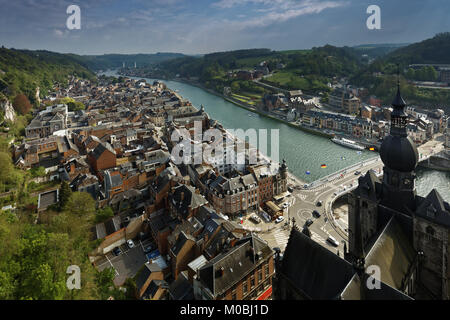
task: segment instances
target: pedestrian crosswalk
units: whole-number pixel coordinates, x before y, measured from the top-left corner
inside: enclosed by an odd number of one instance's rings
[[[304,201],[306,198],[307,197],[306,194],[298,194],[297,196],[300,200]]]
[[[316,242],[324,244],[326,244],[326,240],[320,236],[316,233],[312,232],[312,234],[311,239],[315,241]]]
[[[288,239],[289,239],[289,235],[288,231],[282,230],[277,230],[273,235],[276,243],[279,248],[283,251],[284,251],[287,245]]]
[[[275,241],[277,245],[282,251],[286,248],[289,237],[289,232],[287,231],[281,230],[277,230],[273,235]],[[325,244],[326,244],[326,239],[321,236],[313,231],[311,233],[311,239],[318,243]]]

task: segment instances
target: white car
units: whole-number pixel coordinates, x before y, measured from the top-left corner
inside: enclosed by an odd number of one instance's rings
[[[279,216],[275,221],[275,223],[281,223],[284,219],[284,217],[283,216]]]
[[[127,244],[130,249],[135,247],[135,246],[134,242],[130,239],[131,240],[127,240]]]
[[[334,246],[337,247],[339,246],[339,243],[334,237],[330,236],[327,238],[327,242],[328,242]]]

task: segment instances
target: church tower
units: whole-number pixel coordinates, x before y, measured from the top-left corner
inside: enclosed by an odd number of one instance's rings
[[[391,114],[391,124],[390,135],[385,138],[381,146],[380,153],[381,158],[384,164],[384,172],[381,204],[391,209],[410,215],[415,209],[415,200],[416,196],[415,183],[415,169],[418,163],[418,152],[415,144],[407,134],[407,119],[408,115],[404,111],[406,104],[401,95],[400,90],[400,83],[398,82],[397,94],[392,104],[394,110]]]

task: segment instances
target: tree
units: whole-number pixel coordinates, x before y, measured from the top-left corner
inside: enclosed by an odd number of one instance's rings
[[[59,209],[61,210],[64,208],[68,201],[70,197],[72,192],[69,185],[67,181],[63,181],[61,184],[61,187],[59,193]]]
[[[45,176],[46,172],[45,173],[45,168],[41,166],[37,167],[35,167],[30,170],[30,172],[33,178],[40,177],[41,177]]]
[[[73,192],[70,196],[64,208],[68,213],[75,214],[81,217],[88,217],[92,216],[95,212],[95,201],[89,193],[83,192]]]
[[[28,98],[23,94],[18,94],[15,98],[13,104],[14,109],[19,113],[22,115],[24,115],[28,113],[31,109],[32,107],[30,102]]]
[[[114,216],[114,213],[111,207],[105,207],[105,208],[98,210],[96,215],[95,220],[96,223],[100,223],[105,221]]]
[[[97,293],[100,298],[100,299],[105,300],[112,296],[113,296],[114,290],[115,289],[113,281],[115,276],[115,272],[113,268],[107,268],[102,271],[97,273],[95,280],[97,289]]]

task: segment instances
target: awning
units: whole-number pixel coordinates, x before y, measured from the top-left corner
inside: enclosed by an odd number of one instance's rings
[[[272,293],[272,286],[270,286],[262,295],[257,298],[257,300],[266,300],[271,297]]]
[[[278,201],[284,198],[290,194],[287,190],[286,192],[284,192],[278,195],[273,197],[274,199],[274,200]]]
[[[266,202],[267,207],[273,212],[275,213],[281,211],[281,209],[275,204],[271,201],[267,201],[269,202]]]

